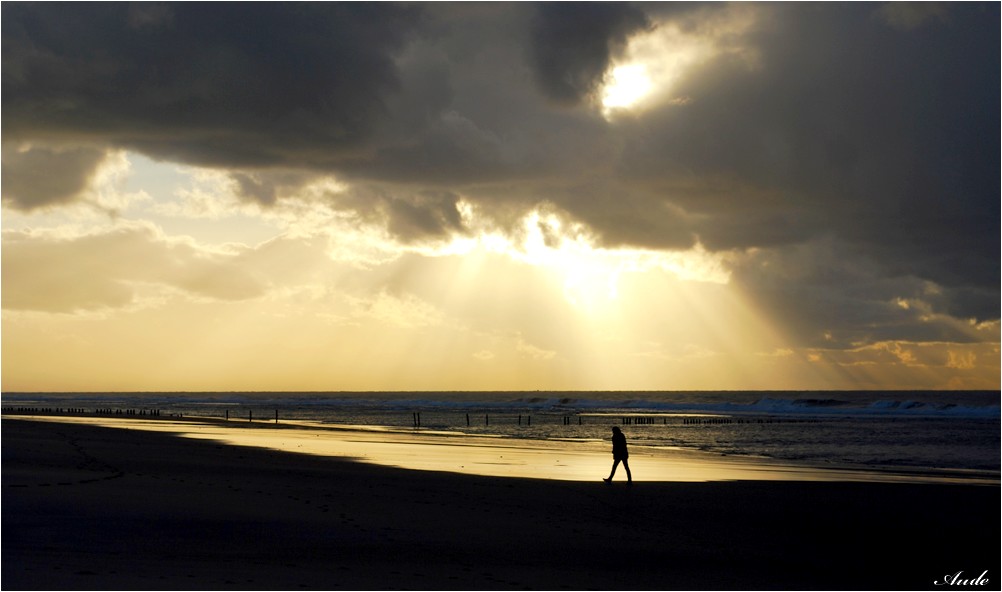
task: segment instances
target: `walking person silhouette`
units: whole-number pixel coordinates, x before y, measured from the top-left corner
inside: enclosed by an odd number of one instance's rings
[[[610,483],[621,461],[627,473],[628,483],[632,484],[632,476],[628,461],[629,454],[626,439],[619,427],[612,427],[613,434],[612,439],[613,448],[612,451],[614,460],[609,478],[602,478],[605,482]]]

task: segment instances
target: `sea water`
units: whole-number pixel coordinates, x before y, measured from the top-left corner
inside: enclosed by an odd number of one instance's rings
[[[83,413],[158,413],[163,416],[227,418],[233,421],[302,421],[345,426],[381,426],[422,431],[440,431],[523,439],[581,441],[608,440],[611,426],[620,426],[634,450],[671,448],[694,449],[720,454],[753,456],[825,466],[888,469],[974,471],[999,476],[1002,439],[1000,432],[1000,395],[999,391],[698,392],[481,392],[197,393],[12,393],[3,395],[3,409],[34,408],[73,409]]]

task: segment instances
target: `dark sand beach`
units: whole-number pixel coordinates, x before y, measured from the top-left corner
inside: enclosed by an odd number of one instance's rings
[[[279,452],[143,431],[4,419],[2,423],[2,589],[278,589],[466,589],[901,590],[938,589],[948,573],[974,579],[987,569],[988,584],[965,589],[999,589],[1000,489],[997,485],[772,481],[615,483],[562,481],[472,476],[374,466],[341,459]]]

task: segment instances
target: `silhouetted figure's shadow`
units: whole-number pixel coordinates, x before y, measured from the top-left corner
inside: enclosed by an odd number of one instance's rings
[[[627,473],[628,483],[632,484],[632,476],[628,461],[629,454],[626,439],[619,427],[612,427],[613,434],[612,439],[613,447],[612,451],[614,460],[609,477],[602,479],[609,484],[615,474],[621,461]]]

